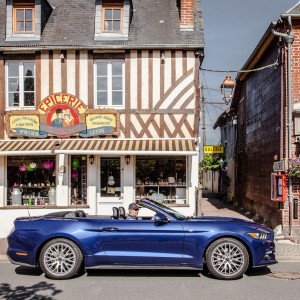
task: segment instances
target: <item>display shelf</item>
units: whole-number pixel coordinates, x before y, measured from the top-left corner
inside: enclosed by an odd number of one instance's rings
[[[38,189],[41,189],[50,188],[50,186],[20,186],[20,189],[25,189],[23,188],[32,189],[36,189],[34,188]]]
[[[159,184],[153,185],[137,184],[136,187],[136,197],[137,199],[145,197],[148,197],[156,193],[162,195],[160,199],[165,203],[176,204],[185,204],[186,200],[186,187],[185,185],[171,184]]]

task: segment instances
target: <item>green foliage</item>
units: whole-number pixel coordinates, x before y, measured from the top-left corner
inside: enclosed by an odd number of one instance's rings
[[[200,161],[199,168],[200,172],[208,170],[212,170],[215,171],[219,170],[220,163],[221,157],[222,156],[218,155],[206,154],[201,162]]]

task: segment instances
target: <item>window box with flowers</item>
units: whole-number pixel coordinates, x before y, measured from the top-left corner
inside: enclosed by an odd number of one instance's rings
[[[292,178],[293,179],[300,178],[300,157],[298,158],[291,158],[289,161],[289,166],[287,174],[287,176]]]

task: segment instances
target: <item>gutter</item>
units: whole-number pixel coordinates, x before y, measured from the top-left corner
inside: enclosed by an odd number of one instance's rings
[[[287,83],[288,101],[287,105],[288,109],[288,125],[287,123],[288,131],[288,159],[292,158],[292,102],[291,87],[292,89],[291,82],[291,46],[294,40],[293,29],[292,24],[291,15],[282,15],[282,19],[283,17],[287,18],[290,29],[287,33],[282,33],[275,31],[276,22],[273,23],[272,34],[283,39],[287,47],[288,62],[287,71],[288,82]],[[292,236],[293,234],[293,219],[292,215],[293,209],[293,204],[292,200],[293,196],[292,191],[292,179],[293,178],[289,177],[288,182],[288,188],[289,210],[289,235]]]
[[[147,44],[135,45],[94,45],[90,46],[86,45],[82,46],[78,45],[39,45],[35,46],[27,45],[23,46],[19,44],[6,46],[2,44],[0,47],[0,51],[31,51],[54,50],[146,50],[150,49],[157,50],[164,50],[168,49],[181,50],[203,50],[204,45],[198,44],[185,44],[181,45],[179,44],[155,44],[151,45]]]

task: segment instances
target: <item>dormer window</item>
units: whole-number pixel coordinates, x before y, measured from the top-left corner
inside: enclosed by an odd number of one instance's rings
[[[33,33],[34,31],[34,5],[32,4],[25,5],[23,4],[14,5],[13,10],[13,32],[16,33]]]
[[[103,19],[102,24],[103,32],[122,32],[122,20],[123,4],[122,6],[118,5],[107,4],[103,5]]]
[[[6,0],[6,41],[35,41],[40,40],[42,32],[52,12],[52,8],[47,0]]]
[[[96,0],[95,28],[95,40],[128,40],[129,27],[131,7],[131,0]]]

